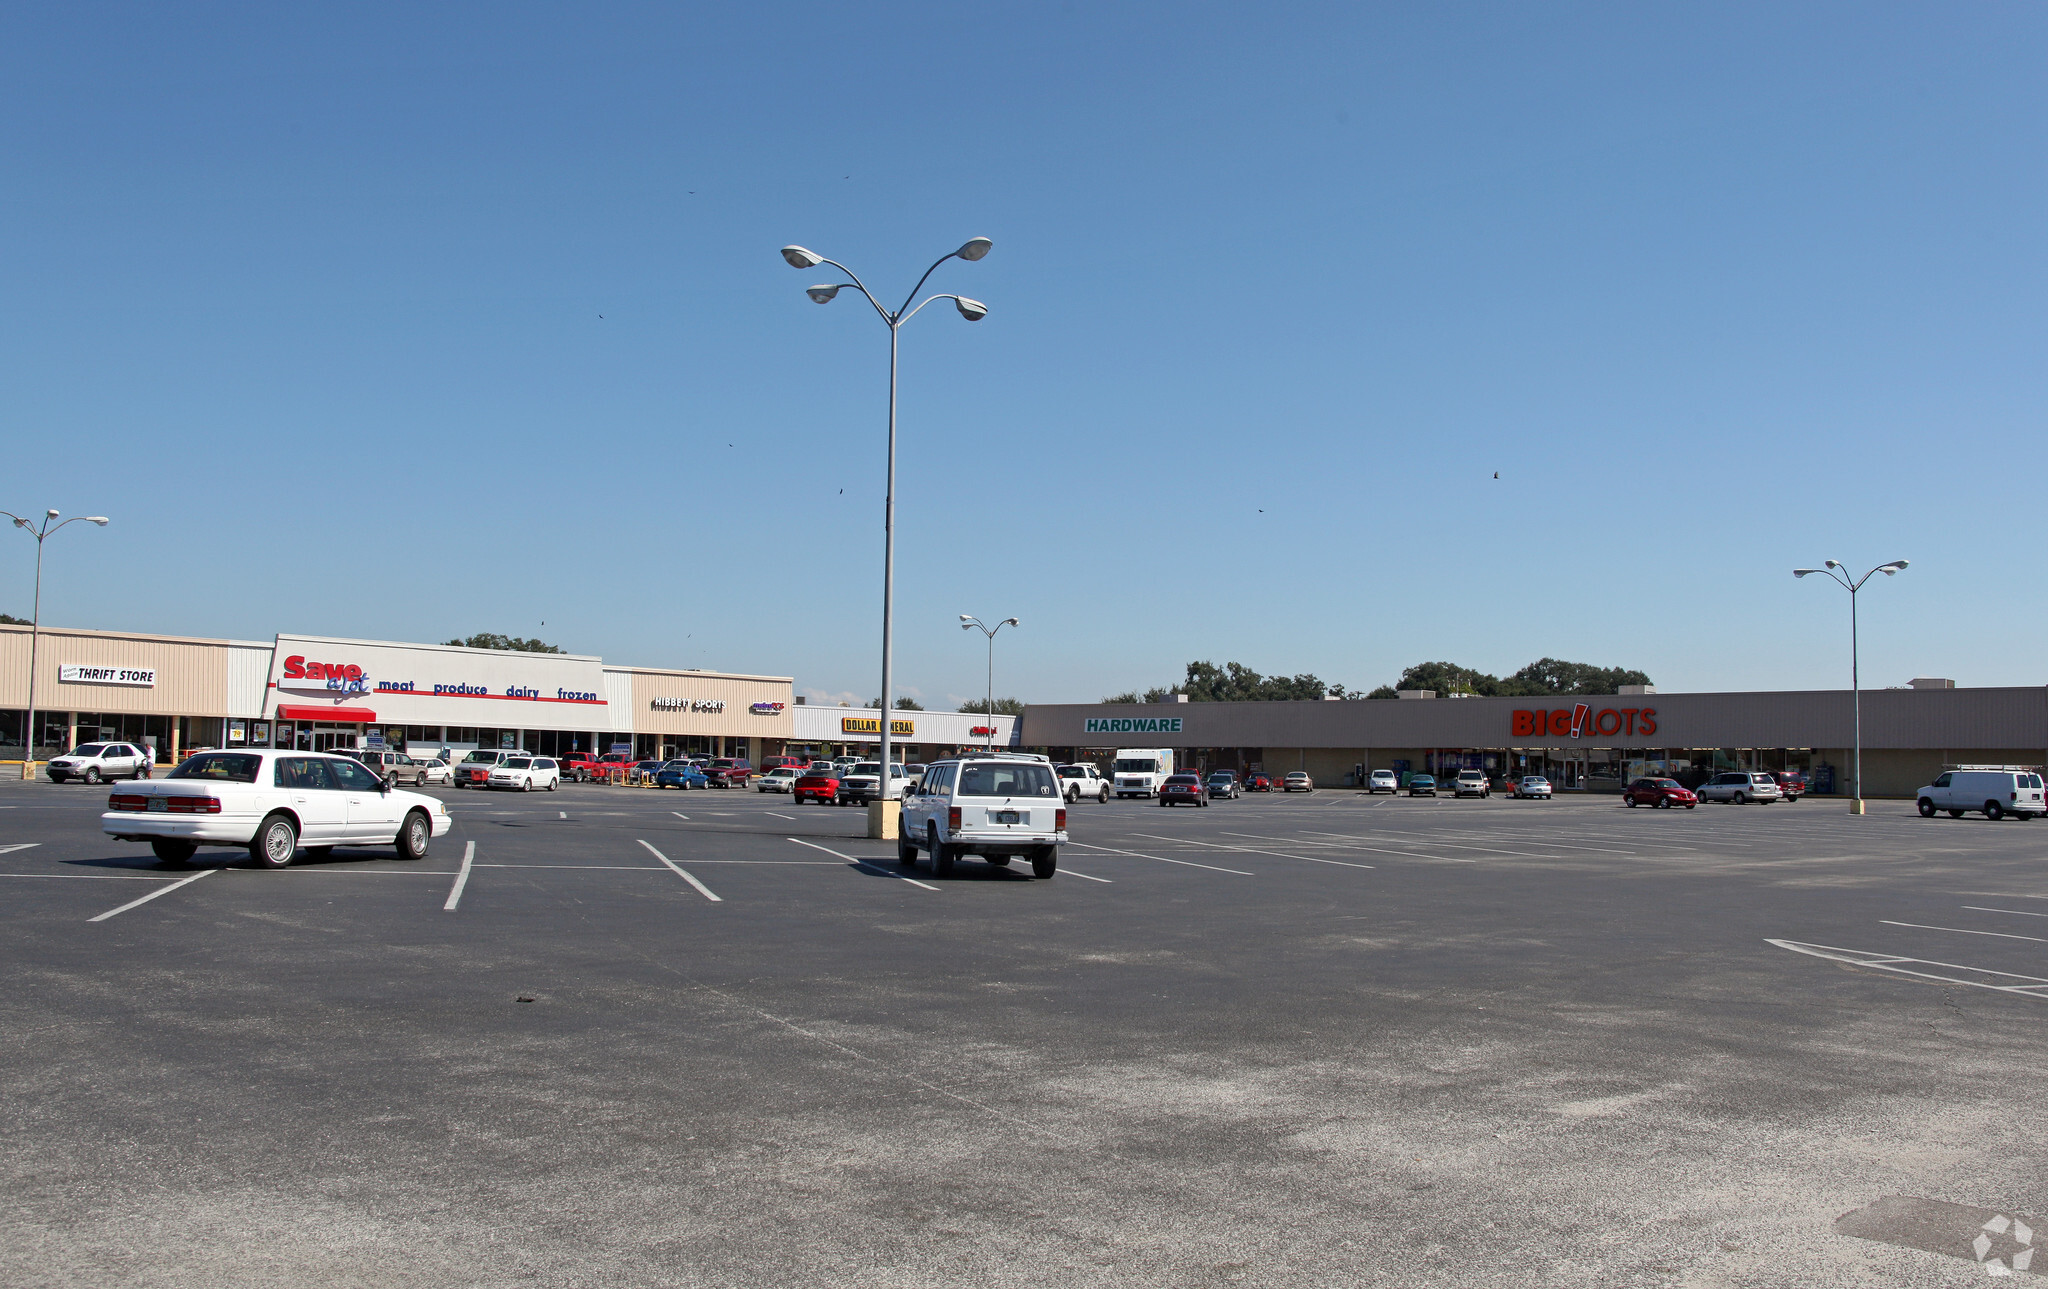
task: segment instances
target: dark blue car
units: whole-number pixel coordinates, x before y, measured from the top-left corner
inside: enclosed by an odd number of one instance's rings
[[[662,766],[655,776],[656,785],[663,789],[673,787],[686,790],[709,787],[709,780],[699,767],[687,761],[671,761]]]

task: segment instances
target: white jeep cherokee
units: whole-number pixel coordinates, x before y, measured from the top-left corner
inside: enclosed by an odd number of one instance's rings
[[[950,876],[957,858],[973,854],[1001,867],[1017,855],[1029,859],[1036,878],[1051,878],[1057,870],[1057,846],[1066,840],[1066,807],[1050,761],[1041,755],[988,753],[931,763],[912,794],[904,799],[900,820],[898,862],[905,867],[916,865],[920,848],[931,854],[935,875]]]

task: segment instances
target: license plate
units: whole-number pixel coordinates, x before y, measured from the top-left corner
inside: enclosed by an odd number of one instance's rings
[[[996,813],[996,822],[1000,824],[1016,824],[1020,822],[1020,813],[1015,810],[1003,810]]]
[[[152,796],[148,801],[146,808],[148,812],[167,812],[168,808],[167,798],[160,796]]]

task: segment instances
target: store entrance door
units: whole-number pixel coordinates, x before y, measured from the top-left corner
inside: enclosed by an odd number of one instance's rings
[[[312,732],[313,750],[323,752],[354,751],[357,743],[358,727],[316,723]]]

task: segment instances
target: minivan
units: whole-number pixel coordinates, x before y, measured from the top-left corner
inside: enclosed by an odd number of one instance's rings
[[[1719,774],[1695,791],[1700,801],[1718,801],[1745,804],[1752,801],[1767,804],[1783,799],[1783,790],[1771,773],[1759,771],[1731,771]]]
[[[1919,812],[1924,817],[1931,817],[1939,810],[1945,810],[1953,818],[1960,818],[1966,813],[1978,811],[1994,822],[2009,813],[2024,821],[2044,811],[2043,778],[2034,769],[2000,769],[1957,769],[1944,772],[1931,784],[1920,788],[1916,794]]]

